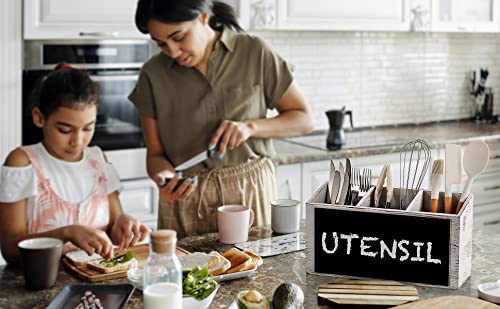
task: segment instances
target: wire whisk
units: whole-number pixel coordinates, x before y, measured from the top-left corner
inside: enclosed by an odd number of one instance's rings
[[[431,158],[431,153],[430,148],[424,140],[419,139],[406,143],[400,153],[400,180],[401,184],[400,201],[400,209],[406,209],[417,193],[421,186],[426,174],[429,169]]]

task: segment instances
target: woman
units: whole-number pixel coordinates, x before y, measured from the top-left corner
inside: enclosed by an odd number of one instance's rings
[[[292,68],[265,43],[257,37],[242,32],[231,7],[218,1],[196,0],[139,0],[136,15],[136,26],[142,33],[149,34],[163,51],[144,64],[137,84],[129,98],[141,112],[141,119],[147,150],[147,167],[149,176],[159,184],[166,178],[173,178],[164,186],[160,186],[161,201],[159,211],[158,227],[175,229],[180,237],[217,231],[217,207],[226,204],[242,204],[252,208],[255,214],[255,225],[270,224],[270,211],[269,202],[276,197],[275,171],[270,158],[274,152],[270,138],[305,134],[313,129],[311,112],[292,77]],[[176,189],[178,178],[173,168],[208,148],[213,149],[219,147],[217,155],[185,171],[183,183]],[[266,119],[267,109],[277,109],[279,114],[275,117]]]

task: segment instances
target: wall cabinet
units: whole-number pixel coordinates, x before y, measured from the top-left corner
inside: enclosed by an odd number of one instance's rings
[[[135,12],[137,4],[137,0],[108,0],[104,1],[98,0],[75,1],[57,0],[24,0],[24,39],[81,39],[112,38],[147,38],[136,29],[134,21]]]
[[[409,8],[407,0],[379,0],[375,1],[367,0],[353,0],[349,1],[335,0],[311,0],[307,1],[299,0],[277,0],[277,28],[280,30],[360,30],[405,31],[409,30]]]
[[[432,31],[465,32],[497,32],[500,30],[499,9],[499,0],[441,0],[437,1],[432,1]]]
[[[124,212],[134,217],[154,230],[157,228],[157,214],[159,198],[159,192],[155,183],[149,179],[141,179],[139,180],[135,180],[123,181],[122,183],[124,187],[120,195],[120,199]]]

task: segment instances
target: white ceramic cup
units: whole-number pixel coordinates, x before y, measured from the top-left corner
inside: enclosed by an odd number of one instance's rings
[[[286,199],[279,199],[271,202],[271,227],[274,233],[285,234],[291,233],[298,232],[300,228],[301,202],[296,200]]]
[[[219,239],[221,243],[230,244],[245,242],[248,240],[248,232],[254,221],[254,214],[251,208],[241,205],[227,205],[218,207],[218,214],[217,219]]]

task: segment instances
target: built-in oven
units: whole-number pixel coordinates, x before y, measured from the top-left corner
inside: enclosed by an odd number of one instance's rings
[[[99,105],[95,133],[90,145],[97,145],[103,149],[117,167],[122,179],[147,177],[144,166],[145,156],[145,146],[140,126],[140,116],[138,111],[127,97],[135,86],[141,66],[150,57],[152,46],[148,40],[47,40],[43,41],[24,41],[23,97],[22,144],[27,145],[39,142],[42,138],[42,132],[33,124],[31,116],[32,104],[32,93],[39,79],[53,70],[58,63],[68,63],[74,67],[86,70],[99,87]],[[131,166],[130,162],[136,161],[137,165]]]

